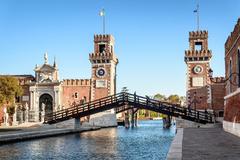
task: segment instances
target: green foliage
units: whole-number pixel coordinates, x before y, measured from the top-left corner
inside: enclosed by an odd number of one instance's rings
[[[19,84],[17,79],[13,77],[7,76],[4,76],[0,77],[0,106],[1,108],[3,104],[13,104],[15,100],[15,97],[20,96],[22,95],[23,91],[22,87]]]
[[[153,96],[146,96],[149,97],[153,97],[153,99],[161,101],[166,101],[170,103],[180,104],[180,103],[185,101],[186,98],[183,96],[179,96],[176,94],[171,95],[168,97],[167,97],[164,95],[157,93],[159,94],[157,94]],[[139,118],[149,118],[160,117],[164,118],[162,117],[167,117],[167,115],[157,113],[152,111],[144,110],[139,110]],[[124,88],[123,90],[125,90]]]
[[[159,94],[154,95],[154,99],[161,101],[166,101],[167,100],[166,96],[158,93]]]
[[[180,97],[179,96],[175,94],[176,95],[171,95],[168,97],[168,101],[171,103],[176,103],[174,104],[180,103]]]
[[[129,91],[127,87],[123,87],[121,92],[128,92]]]

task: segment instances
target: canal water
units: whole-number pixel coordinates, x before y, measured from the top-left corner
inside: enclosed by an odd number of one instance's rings
[[[52,137],[35,140],[21,142],[4,145],[0,146],[0,159],[17,159],[21,160],[28,159],[49,159],[66,160],[70,159],[89,160],[112,160],[110,159],[119,160],[165,160],[171,143],[175,134],[175,126],[169,129],[163,129],[161,120],[156,121],[139,121],[138,127],[132,129],[132,128],[127,129],[123,127],[102,129],[96,131],[86,132],[79,134],[74,134],[62,136]]]

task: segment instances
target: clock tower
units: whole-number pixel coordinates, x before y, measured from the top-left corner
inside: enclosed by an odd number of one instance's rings
[[[210,62],[212,55],[211,50],[208,49],[208,32],[206,31],[191,31],[193,32],[189,32],[189,49],[185,51],[185,62],[187,66],[187,74],[186,87],[187,93],[186,93],[188,105],[192,104],[191,107],[195,104],[196,109],[206,109],[206,108],[211,106],[211,94],[210,83],[211,83],[209,74],[210,66]]]
[[[89,55],[89,59],[92,65],[92,73],[91,78],[92,82],[91,89],[91,101],[96,100],[116,93],[116,67],[118,63],[118,60],[115,54],[114,49],[114,38],[113,36],[108,34],[103,34],[105,35],[95,35],[94,38],[94,52]],[[108,126],[112,126],[116,125],[116,115],[113,109],[108,111],[100,113],[94,115],[89,119],[95,119],[94,121],[94,125]],[[113,122],[115,123],[113,124],[109,124]]]

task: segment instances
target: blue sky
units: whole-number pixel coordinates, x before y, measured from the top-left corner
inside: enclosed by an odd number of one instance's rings
[[[59,67],[61,79],[72,78],[90,78],[91,70],[91,65],[88,59],[88,54],[93,51],[93,35],[98,34],[102,32],[102,20],[99,16],[99,12],[101,8],[105,8],[106,16],[106,32],[114,35],[116,43],[115,46],[115,51],[119,59],[119,64],[117,68],[117,88],[119,92],[123,86],[127,86],[131,92],[137,91],[137,93],[144,95],[152,95],[159,93],[167,95],[174,94],[185,95],[185,78],[186,67],[184,61],[184,50],[188,49],[188,32],[196,29],[196,17],[193,12],[196,8],[196,0],[0,0],[0,9],[0,74],[34,74],[33,70],[36,64],[43,64],[43,54],[47,51],[49,55],[50,62],[52,63],[55,55]],[[204,29],[209,31],[209,48],[213,51],[213,56],[211,66],[214,71],[214,76],[219,76],[224,75],[224,44],[227,37],[233,29],[240,14],[240,0],[199,0],[200,4],[200,29]]]

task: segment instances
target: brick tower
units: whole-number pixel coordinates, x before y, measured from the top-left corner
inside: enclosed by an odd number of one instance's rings
[[[108,34],[103,34],[105,35],[95,35],[94,38],[94,53],[91,53],[89,56],[90,61],[92,65],[92,73],[91,77],[92,81],[91,92],[91,100],[95,100],[104,97],[115,94],[116,92],[116,67],[118,63],[118,60],[115,54],[114,49],[114,38],[113,36]],[[91,116],[92,121],[93,121],[94,125],[108,126],[112,126],[116,125],[116,115],[113,109],[108,111]]]
[[[208,32],[206,31],[191,31],[193,32],[189,32],[189,50],[185,50],[185,62],[187,66],[187,78],[186,82],[187,92],[186,94],[187,98],[187,104],[190,105],[190,103],[192,108],[201,109],[206,109],[210,107],[211,105],[211,94],[210,83],[211,83],[209,74],[210,66],[210,62],[212,55],[211,50],[208,49]]]
[[[90,61],[92,65],[92,81],[93,83],[91,93],[91,100],[94,100],[111,95],[116,93],[116,66],[118,62],[118,60],[114,52],[114,37],[111,35],[95,35],[94,38],[94,53],[91,53],[89,56]]]

